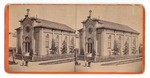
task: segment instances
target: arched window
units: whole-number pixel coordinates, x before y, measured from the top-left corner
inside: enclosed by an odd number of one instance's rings
[[[119,36],[118,41],[118,43],[119,53],[121,53],[121,36]]]
[[[111,35],[109,35],[108,38],[108,49],[111,49]]]
[[[74,37],[72,37],[71,42],[71,46],[74,46]]]
[[[67,43],[68,43],[67,36],[65,36],[65,42],[66,48],[68,46]]]
[[[133,43],[133,47],[136,47],[136,38],[134,38]]]
[[[93,48],[92,39],[90,38],[88,38],[88,53],[92,53],[93,52]]]
[[[65,36],[65,37],[62,44],[62,49],[61,50],[62,54],[68,53],[67,52],[67,36]]]
[[[57,35],[55,41],[56,39],[56,46],[60,45],[59,44],[59,35]]]
[[[57,54],[59,51],[59,35],[57,35],[55,41],[56,46],[55,44],[56,50]]]
[[[74,47],[74,37],[72,37],[70,43],[70,53],[73,53]]]
[[[66,35],[64,40],[67,42],[67,37]]]
[[[49,34],[47,34],[45,40],[46,38],[46,48],[49,48]]]
[[[133,41],[132,45],[133,43],[132,50],[132,54],[136,54],[136,50],[137,52],[136,47],[136,38],[134,37]]]
[[[125,42],[124,49],[123,53],[125,54],[123,55],[128,55],[129,53],[129,37],[127,37],[127,40]]]
[[[25,52],[29,52],[30,48],[30,39],[31,38],[27,37],[25,39]]]

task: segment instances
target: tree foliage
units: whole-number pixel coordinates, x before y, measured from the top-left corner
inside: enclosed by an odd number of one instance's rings
[[[50,47],[51,53],[52,54],[56,54],[56,50],[57,50],[55,45],[55,41],[56,40],[52,39],[51,48]]]
[[[67,52],[67,42],[64,40],[62,44],[62,49],[61,50],[62,54],[68,53]]]
[[[139,53],[142,53],[142,44],[140,44],[139,47]]]
[[[114,46],[112,52],[113,50],[113,55],[119,55],[120,51],[119,45],[115,39],[114,44]]]
[[[129,54],[129,43],[126,41],[124,46],[123,55],[125,55]]]
[[[133,42],[132,53],[132,54],[136,54],[137,50],[136,49],[136,40],[134,38]]]
[[[72,38],[71,41],[70,52],[71,53],[73,53],[75,47],[74,46],[74,38]]]

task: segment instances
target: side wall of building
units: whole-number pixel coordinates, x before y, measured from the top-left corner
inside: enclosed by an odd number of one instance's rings
[[[55,47],[57,49],[55,53],[54,54],[64,54],[62,53],[62,49],[65,45],[67,49],[67,52],[64,53],[71,53],[72,50],[70,49],[75,46],[75,33],[64,31],[60,30],[56,30],[47,28],[42,28],[39,30],[39,34],[38,37],[39,35],[39,40],[37,41],[35,45],[38,44],[39,46],[38,54],[39,52],[40,54],[38,55],[49,55],[53,54],[52,52],[52,47]]]
[[[101,30],[102,32],[100,33],[102,34],[97,36],[101,36],[101,41],[99,38],[98,43],[98,44],[100,43],[102,44],[98,46],[99,48],[97,49],[101,48],[101,54],[99,55],[106,56],[123,55],[129,55],[138,54],[138,34],[131,33],[119,31],[106,29],[99,29],[99,31]],[[115,54],[115,51],[119,53]],[[124,52],[126,51],[127,53]]]

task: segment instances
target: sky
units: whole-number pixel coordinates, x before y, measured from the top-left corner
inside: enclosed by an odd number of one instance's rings
[[[10,19],[9,22],[10,28],[10,32],[16,32],[15,29],[19,27],[20,27],[20,25],[19,20],[23,19],[27,13],[26,9],[30,9],[29,16],[30,17],[35,17],[48,20],[55,22],[56,22],[60,23],[65,24],[70,27],[76,30],[77,30],[83,27],[82,23],[81,22],[87,19],[87,17],[89,14],[89,10],[92,10],[91,16],[93,17],[91,18],[98,18],[102,20],[104,20],[121,24],[126,25],[132,28],[140,33],[141,33],[142,33],[143,19],[143,7],[138,5],[118,5],[46,5],[42,4],[44,5],[10,5],[10,11],[9,15]],[[141,43],[141,34],[139,36],[139,40]]]

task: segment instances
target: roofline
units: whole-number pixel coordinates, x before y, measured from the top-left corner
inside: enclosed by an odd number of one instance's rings
[[[75,33],[77,31],[73,30],[75,31],[63,30],[59,29],[50,27],[40,26],[34,26],[34,28],[47,28],[57,30],[65,31]]]
[[[98,27],[95,29],[107,29],[111,30],[120,31],[131,33],[138,34],[139,36],[140,33],[139,32],[135,33],[137,32],[133,32],[121,30],[114,29],[102,27]],[[83,30],[83,28],[82,28],[78,30],[79,32]]]
[[[19,27],[14,30],[18,30],[22,27]]]
[[[84,28],[82,28],[76,31],[80,31]]]
[[[139,35],[141,33],[137,32],[134,32],[122,30],[113,29],[109,28],[102,27],[98,27],[95,29],[107,29],[111,30],[120,31],[131,33],[138,34]]]

